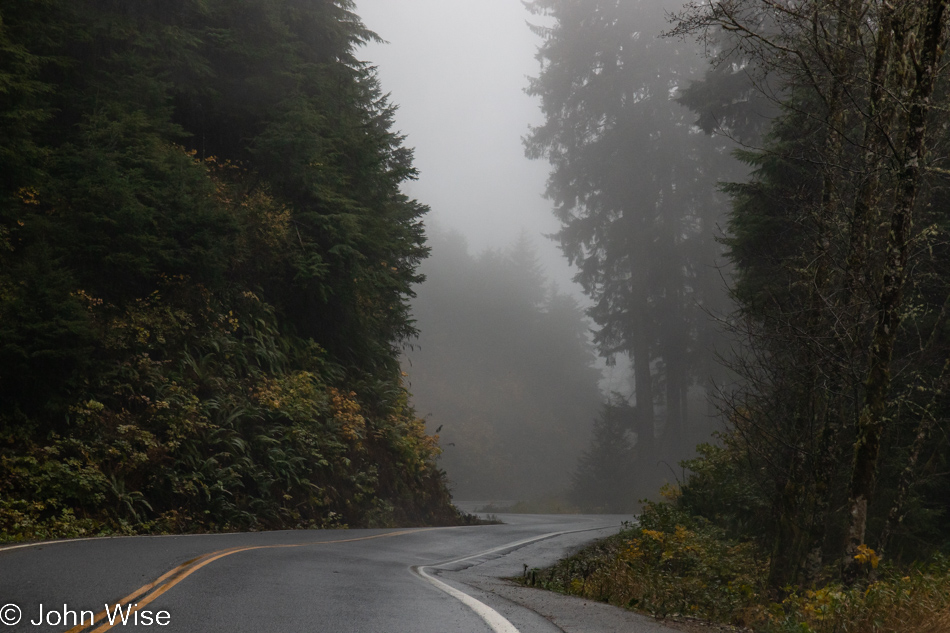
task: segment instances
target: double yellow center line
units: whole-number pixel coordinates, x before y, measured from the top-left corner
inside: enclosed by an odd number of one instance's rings
[[[253,546],[239,546],[208,553],[185,562],[173,568],[155,580],[139,588],[118,602],[109,605],[109,611],[114,613],[117,606],[124,614],[127,607],[129,616],[146,606],[186,578],[203,567],[232,554],[253,550],[302,547],[306,546],[335,544],[376,539],[410,534],[438,528],[421,528],[417,529],[388,532],[370,536],[324,541],[313,541],[300,543]],[[102,633],[121,623],[120,618],[115,618],[114,622],[110,624],[107,617],[107,610],[105,609],[95,614],[91,624],[80,624],[69,629],[66,633],[80,633],[84,631],[91,633]],[[96,622],[100,623],[99,627],[93,628]]]

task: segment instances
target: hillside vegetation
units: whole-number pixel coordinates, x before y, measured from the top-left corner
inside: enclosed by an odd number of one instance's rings
[[[441,474],[433,462],[439,450],[409,406],[398,363],[401,342],[415,333],[406,307],[419,261],[427,255],[421,218],[427,209],[399,192],[400,183],[414,177],[411,152],[392,129],[393,108],[380,91],[372,69],[355,58],[357,48],[376,36],[365,29],[348,1],[181,1],[3,0],[0,4],[0,402],[0,539],[39,538],[100,533],[245,529],[456,521]]]

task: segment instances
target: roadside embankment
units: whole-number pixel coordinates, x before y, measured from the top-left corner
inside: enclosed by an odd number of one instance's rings
[[[867,580],[849,588],[835,582],[807,589],[788,589],[784,596],[776,597],[767,590],[768,556],[752,541],[740,542],[731,540],[713,523],[680,510],[673,501],[647,505],[637,525],[629,524],[626,529],[546,568],[526,570],[521,583],[620,606],[673,622],[766,633],[872,633],[892,631],[906,633],[940,633],[950,631],[950,561],[941,558],[900,568],[879,563],[870,549],[860,562],[867,567]]]

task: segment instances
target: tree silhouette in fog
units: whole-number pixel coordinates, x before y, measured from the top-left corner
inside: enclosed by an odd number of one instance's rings
[[[442,463],[454,485],[457,498],[536,498],[566,491],[579,453],[586,446],[601,397],[597,384],[600,376],[589,339],[589,325],[575,299],[550,288],[529,238],[523,234],[508,248],[471,255],[461,235],[433,233],[431,258],[421,269],[428,279],[419,288],[412,308],[421,335],[408,357],[407,367],[418,412],[430,415],[429,426],[441,427]]]
[[[532,129],[525,141],[528,157],[548,160],[552,167],[546,192],[562,225],[557,237],[564,253],[578,269],[576,279],[595,303],[588,313],[597,324],[596,343],[607,358],[625,353],[632,358],[636,402],[629,419],[643,453],[652,454],[655,446],[673,463],[707,432],[700,388],[708,388],[720,370],[714,360],[718,332],[709,314],[724,312],[725,297],[720,274],[721,248],[716,239],[726,205],[715,184],[735,162],[728,156],[728,144],[703,134],[694,124],[694,115],[675,101],[677,94],[705,68],[695,44],[660,37],[667,24],[662,3],[596,0],[538,0],[527,4],[533,13],[553,19],[553,27],[533,27],[542,40],[537,53],[541,71],[529,84],[528,93],[539,98],[546,122]],[[641,477],[660,478],[655,468]]]

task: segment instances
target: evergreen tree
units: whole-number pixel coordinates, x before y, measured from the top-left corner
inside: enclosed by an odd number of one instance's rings
[[[775,500],[765,532],[772,549],[770,584],[776,589],[815,578],[825,560],[834,560],[846,581],[855,582],[860,572],[856,554],[861,547],[886,548],[906,512],[925,441],[944,406],[945,363],[936,360],[946,348],[942,332],[946,291],[943,264],[944,223],[935,212],[945,174],[938,167],[946,134],[937,124],[936,112],[947,99],[946,82],[938,70],[947,39],[946,2],[810,2],[805,12],[773,10],[771,3],[752,1],[687,9],[680,21],[680,32],[731,33],[749,63],[768,73],[781,108],[760,151],[742,155],[756,170],[752,182],[728,187],[734,199],[729,247],[737,269],[735,292],[740,308],[736,321],[748,336],[748,351],[735,363],[746,381],[733,402],[734,443],[756,472],[767,473],[765,497]],[[933,513],[943,503],[918,495],[917,534],[932,531]],[[928,446],[930,460],[945,461],[946,443]]]
[[[438,450],[410,409],[397,365],[401,347],[415,332],[407,307],[427,251],[421,219],[427,208],[401,194],[400,184],[415,176],[411,152],[392,129],[394,108],[382,94],[373,70],[354,56],[359,45],[377,37],[363,26],[348,0],[222,2],[0,1],[0,133],[0,446],[0,532],[29,537],[96,532],[242,528],[456,520],[434,458]]]
[[[628,405],[620,399],[604,405],[601,413],[594,423],[590,447],[580,458],[573,479],[570,497],[573,503],[584,511],[612,514],[634,511],[639,500],[637,493],[638,485],[633,467],[635,449],[631,442],[628,420],[630,414]]]
[[[547,192],[562,226],[557,236],[567,258],[578,267],[576,279],[595,302],[589,313],[599,327],[595,338],[603,355],[629,354],[633,362],[636,402],[634,422],[638,443],[650,454],[656,433],[669,456],[682,456],[709,428],[699,422],[706,412],[689,415],[691,386],[710,387],[719,372],[713,359],[718,336],[710,316],[726,311],[719,270],[718,223],[724,210],[715,186],[731,164],[725,144],[696,132],[689,112],[672,100],[700,70],[701,59],[695,46],[661,37],[665,25],[663,5],[631,0],[538,0],[528,5],[533,12],[553,18],[555,26],[535,29],[543,39],[537,55],[542,69],[531,83],[527,92],[540,98],[546,122],[532,130],[525,143],[531,158],[546,158],[552,166]],[[652,471],[643,474],[655,482],[661,475]]]

